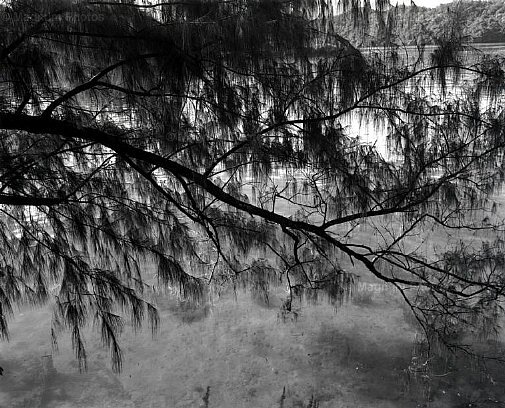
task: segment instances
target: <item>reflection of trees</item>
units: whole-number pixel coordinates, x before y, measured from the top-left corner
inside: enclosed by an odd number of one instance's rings
[[[63,327],[69,328],[79,361],[86,362],[81,329],[92,318],[111,350],[115,370],[121,367],[121,351],[117,336],[124,324],[122,312],[128,313],[135,328],[147,317],[155,330],[158,317],[154,306],[147,301],[150,288],[157,283],[179,290],[180,297],[198,302],[206,296],[208,286],[232,283],[249,287],[257,295],[268,296],[269,284],[284,283],[289,291],[281,311],[288,316],[300,301],[325,297],[336,303],[350,295],[356,273],[365,271],[397,288],[431,341],[462,348],[451,334],[454,326],[471,328],[487,336],[495,326],[503,293],[502,222],[492,198],[502,188],[504,144],[501,107],[503,72],[499,61],[491,59],[466,65],[456,25],[425,62],[407,64],[395,54],[367,57],[322,25],[324,18],[309,22],[308,14],[320,12],[301,2],[217,2],[147,6],[109,2],[41,2],[34,5],[15,0],[4,12],[28,16],[3,25],[0,107],[2,244],[0,299],[0,332],[7,337],[7,316],[16,302],[42,303],[54,294],[56,301],[54,333]],[[347,135],[340,122],[351,113],[384,127],[395,162],[386,161],[375,148]],[[472,75],[461,94],[450,96],[452,83]],[[435,102],[430,94],[435,83],[444,97]],[[285,173],[282,182],[270,176],[281,168]],[[334,47],[319,53],[329,37]],[[97,17],[64,19],[66,14]],[[484,110],[479,104],[484,96],[489,99]]]

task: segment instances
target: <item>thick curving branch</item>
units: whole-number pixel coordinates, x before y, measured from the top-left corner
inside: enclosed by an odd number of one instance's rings
[[[74,124],[67,122],[50,118],[25,115],[18,115],[7,113],[0,113],[0,129],[20,130],[37,134],[56,134],[71,139],[77,138],[98,143],[114,151],[119,155],[136,159],[164,169],[177,177],[181,177],[192,182],[219,200],[237,209],[259,217],[282,227],[314,234],[330,243],[349,256],[359,261],[378,278],[386,282],[393,282],[416,286],[420,285],[419,281],[396,278],[392,278],[382,274],[370,259],[337,240],[327,231],[320,226],[301,221],[295,220],[240,200],[227,193],[203,175],[179,163],[156,154],[131,145],[118,137],[93,128],[77,128]]]

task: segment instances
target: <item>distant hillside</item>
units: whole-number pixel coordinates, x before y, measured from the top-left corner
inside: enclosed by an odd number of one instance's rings
[[[469,42],[505,42],[505,0],[492,0],[488,1],[478,0],[476,1],[463,1],[442,5],[433,9],[418,7],[400,7],[388,14],[384,13],[380,16],[376,13],[371,13],[369,27],[366,32],[353,26],[352,16],[343,14],[334,18],[334,28],[337,33],[350,40],[356,46],[371,45],[381,45],[389,41],[394,43],[411,45],[423,43],[429,44],[434,42],[444,34],[451,22],[460,26],[464,36]]]

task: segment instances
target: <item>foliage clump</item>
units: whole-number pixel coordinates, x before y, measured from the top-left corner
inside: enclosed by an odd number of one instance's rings
[[[325,298],[336,306],[350,297],[357,274],[368,273],[396,288],[414,312],[427,337],[445,339],[454,322],[487,335],[496,321],[487,311],[497,310],[503,297],[503,263],[498,262],[502,250],[503,224],[495,202],[504,182],[503,60],[471,53],[465,46],[460,22],[456,17],[429,56],[402,56],[392,42],[385,52],[361,52],[333,29],[331,6],[306,1],[156,2],[150,5],[119,1],[91,2],[13,0],[1,6],[3,38],[0,47],[0,238],[0,335],[8,337],[7,317],[17,302],[37,304],[55,300],[54,336],[63,328],[70,331],[77,358],[85,368],[84,327],[93,320],[111,353],[114,370],[121,370],[122,355],[118,337],[127,317],[136,330],[146,318],[154,331],[159,323],[152,289],[162,285],[185,300],[206,305],[209,285],[244,285],[268,302],[270,284],[286,285],[287,293],[281,312],[292,313],[304,302]],[[357,28],[366,26],[371,10],[368,2],[342,1],[343,11],[352,11]],[[390,32],[399,10],[381,0],[377,11],[388,17],[380,32]],[[365,135],[356,136],[346,124],[352,119],[383,135],[367,142]],[[484,247],[466,241],[461,250],[451,237],[455,231],[490,243]],[[428,230],[445,244],[441,251],[424,234]],[[428,296],[422,304],[412,293],[418,288]]]

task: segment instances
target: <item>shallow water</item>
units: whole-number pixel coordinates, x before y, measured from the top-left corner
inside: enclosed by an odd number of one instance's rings
[[[19,312],[11,325],[11,343],[0,343],[0,358],[5,371],[0,380],[0,407],[18,408],[33,407],[55,408],[72,407],[133,407],[146,408],[169,407],[255,407],[307,407],[312,397],[321,407],[411,407],[424,406],[451,407],[472,399],[501,398],[505,377],[496,369],[487,377],[477,369],[464,366],[464,361],[452,372],[436,379],[428,386],[421,381],[414,381],[406,370],[411,362],[415,330],[392,292],[364,285],[353,300],[336,310],[330,305],[304,306],[297,321],[281,321],[278,316],[279,298],[272,294],[272,304],[266,305],[244,294],[216,299],[204,310],[176,310],[176,300],[163,299],[159,302],[162,324],[159,332],[153,339],[148,330],[135,334],[127,330],[121,340],[125,356],[124,370],[119,376],[111,372],[108,352],[100,346],[97,333],[87,336],[88,372],[80,374],[67,338],[62,334],[58,354],[51,351],[49,331],[50,309]]]

